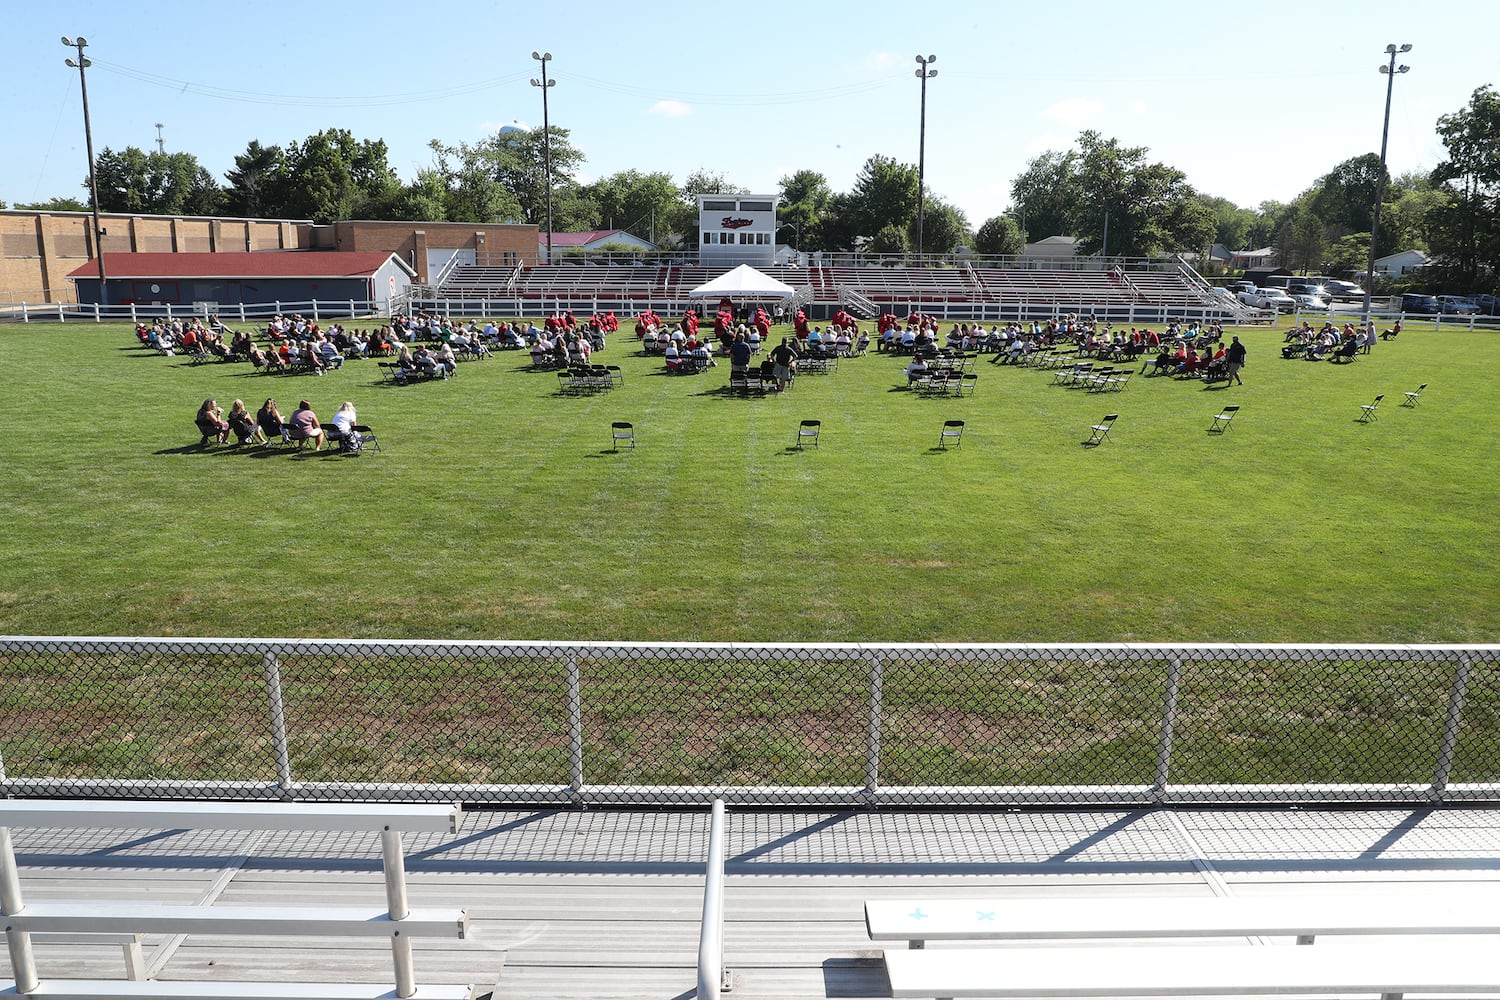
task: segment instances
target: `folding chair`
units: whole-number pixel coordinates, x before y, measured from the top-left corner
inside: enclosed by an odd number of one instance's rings
[[[1091,426],[1091,437],[1084,443],[1092,447],[1104,442],[1107,438],[1113,423],[1118,417],[1118,413],[1112,413],[1104,416],[1101,423]]]
[[[1376,412],[1380,403],[1384,397],[1384,393],[1376,396],[1371,404],[1361,404],[1362,415],[1357,422],[1368,423],[1377,419]]]
[[[1226,405],[1221,413],[1217,414],[1213,419],[1213,424],[1209,429],[1209,433],[1222,433],[1230,428],[1232,419],[1239,409],[1240,405]]]
[[[939,441],[940,447],[946,449],[948,440],[953,440],[956,447],[961,447],[961,441],[965,425],[965,420],[946,420],[941,428]]]
[[[354,424],[351,429],[359,434],[361,446],[377,452],[382,450],[379,443],[378,438],[369,425],[363,424]]]
[[[802,420],[799,425],[796,444],[797,449],[802,449],[805,440],[811,440],[815,447],[819,447],[820,420]]]
[[[1401,406],[1412,407],[1417,407],[1417,401],[1427,387],[1429,383],[1423,383],[1414,391],[1404,392],[1405,400]]]
[[[635,446],[635,437],[633,426],[630,422],[616,421],[611,424],[612,450],[618,451],[620,440],[628,440],[633,450]]]

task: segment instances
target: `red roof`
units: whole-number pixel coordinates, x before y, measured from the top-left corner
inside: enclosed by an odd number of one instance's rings
[[[368,277],[386,264],[393,255],[383,251],[350,252],[294,250],[273,251],[207,253],[195,252],[151,252],[107,253],[105,264],[109,278],[149,279],[154,278],[313,278]],[[92,259],[68,274],[67,278],[98,278],[97,259]]]
[[[631,235],[620,229],[600,230],[562,233],[558,231],[552,234],[552,247],[581,247],[617,235]],[[542,231],[539,235],[539,243],[546,244],[546,233]]]

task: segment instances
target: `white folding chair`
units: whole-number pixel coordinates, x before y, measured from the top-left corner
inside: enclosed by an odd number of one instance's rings
[[[820,425],[820,420],[801,420],[797,434],[796,446],[799,450],[803,448],[805,441],[809,440],[818,448]]]
[[[616,421],[611,424],[612,450],[619,450],[619,441],[628,440],[632,449],[635,447],[635,434],[631,422]]]
[[[1240,408],[1240,405],[1226,405],[1221,412],[1213,418],[1213,423],[1209,429],[1209,433],[1222,433],[1229,429],[1233,418]]]
[[[1414,391],[1408,391],[1404,393],[1405,399],[1401,406],[1412,407],[1417,407],[1417,401],[1421,396],[1427,387],[1429,383],[1423,383]]]
[[[1114,422],[1118,416],[1116,412],[1104,416],[1099,424],[1091,425],[1091,437],[1084,443],[1089,446],[1096,446],[1106,440]]]
[[[1376,396],[1371,404],[1361,404],[1362,415],[1357,422],[1368,423],[1377,419],[1376,412],[1380,403],[1384,397],[1384,393]]]

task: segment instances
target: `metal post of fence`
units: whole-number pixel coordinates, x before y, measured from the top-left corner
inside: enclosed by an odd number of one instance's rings
[[[15,993],[21,996],[35,991],[39,986],[35,965],[30,933],[7,926],[6,933]],[[6,914],[19,913],[25,908],[9,829],[0,826],[0,909]]]
[[[393,922],[408,918],[410,912],[408,902],[401,832],[388,828],[381,831],[382,857],[387,900],[388,915]],[[417,992],[413,967],[411,937],[402,935],[398,930],[391,937],[396,993],[399,998],[410,998]]]
[[[1461,724],[1463,707],[1470,674],[1471,661],[1469,655],[1463,654],[1459,657],[1447,710],[1443,734],[1431,791],[1433,798],[1442,799],[1448,785]]]
[[[883,668],[884,658],[879,654],[870,654],[870,688],[865,789],[866,795],[873,795],[879,786],[883,715]]]
[[[1153,798],[1159,802],[1164,797],[1169,778],[1182,669],[1182,662],[1179,656],[1173,655],[1169,662],[1163,706],[1162,724],[1159,737],[1153,786]]]
[[[290,762],[285,721],[284,703],[279,672],[279,660],[275,651],[266,651],[262,657],[263,672],[269,704],[271,731],[278,786],[283,798],[292,798],[293,779]]]
[[[583,730],[581,706],[581,680],[577,654],[569,653],[567,664],[567,705],[569,732],[569,785],[575,795],[581,793],[584,780],[583,745]]]

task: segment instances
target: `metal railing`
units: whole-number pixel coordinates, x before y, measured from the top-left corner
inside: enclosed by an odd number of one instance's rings
[[[129,322],[133,323],[158,318],[189,318],[198,314],[193,303],[135,303],[124,305],[110,305],[69,303],[0,305],[0,322]],[[223,321],[244,323],[258,319],[269,319],[279,314],[301,314],[319,321],[340,318],[360,318],[381,315],[385,309],[377,302],[355,299],[315,300],[301,301],[274,301],[262,303],[220,303],[218,314]]]
[[[708,1000],[727,988],[723,950],[724,896],[724,802],[716,799],[712,804],[705,870],[705,883],[698,954],[696,998]]]
[[[720,797],[731,804],[821,807],[904,805],[957,807],[1333,801],[1364,802],[1500,801],[1500,646],[676,644],[2,637],[0,646],[0,792],[16,795],[312,799],[453,800],[502,804],[702,805]]]

